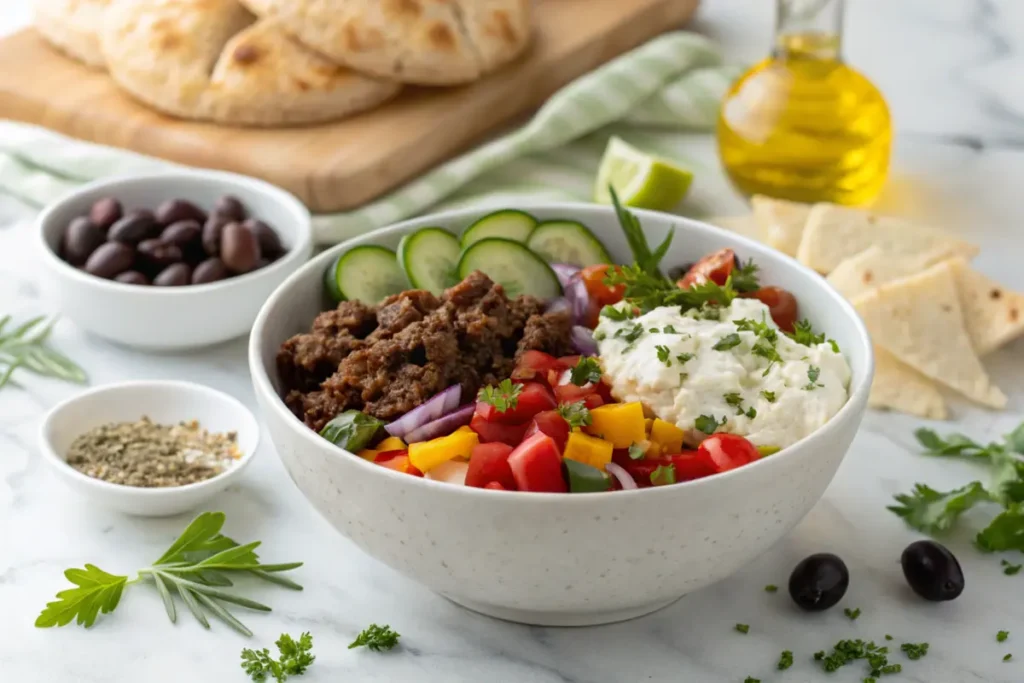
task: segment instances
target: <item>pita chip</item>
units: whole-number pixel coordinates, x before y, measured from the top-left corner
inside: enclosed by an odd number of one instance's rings
[[[713,217],[702,219],[705,222],[732,232],[760,241],[762,240],[757,224],[752,215],[745,215],[741,216],[731,216]]]
[[[935,383],[917,371],[899,360],[889,352],[875,345],[875,373],[868,402],[870,407],[896,410],[928,419],[944,420],[949,417],[945,402]]]
[[[970,334],[976,354],[985,355],[1024,333],[1024,295],[1008,290],[997,282],[971,268],[963,258],[957,258],[949,262],[957,280],[960,302],[966,328]]]
[[[948,262],[941,262],[920,273],[888,283],[857,298],[852,302],[862,317],[875,343],[891,353],[899,360],[932,379],[959,392],[978,403],[995,408],[1005,408],[1007,399],[1000,389],[992,384],[973,348],[970,336],[965,328],[953,266]]]
[[[760,240],[790,256],[795,256],[802,239],[804,229],[813,205],[755,195],[751,201],[754,218],[760,232]]]
[[[878,246],[873,246],[839,263],[827,277],[827,281],[848,299],[853,299],[889,282],[917,273],[944,259],[945,252],[941,249],[926,253],[911,255],[901,255],[898,259],[888,255]]]
[[[937,254],[942,257],[960,256],[969,259],[977,254],[978,247],[941,231],[895,218],[878,216],[860,209],[827,204],[818,204],[811,209],[797,253],[797,260],[822,273],[830,273],[844,260],[860,253],[872,246],[877,246],[893,259],[922,254]]]

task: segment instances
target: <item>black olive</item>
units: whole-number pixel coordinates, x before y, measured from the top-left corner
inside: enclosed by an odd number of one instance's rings
[[[961,594],[966,583],[960,566],[954,555],[943,545],[927,540],[911,543],[902,553],[901,563],[906,580],[915,593],[929,601],[944,601],[953,600]]]
[[[790,595],[799,607],[808,611],[823,611],[837,604],[845,594],[849,584],[849,572],[844,562],[834,554],[826,553],[818,553],[807,557],[796,566],[791,574],[788,587]]]

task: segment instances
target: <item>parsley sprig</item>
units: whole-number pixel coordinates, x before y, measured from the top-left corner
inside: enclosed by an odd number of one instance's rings
[[[283,683],[288,677],[303,674],[314,661],[316,657],[311,654],[312,644],[312,635],[305,631],[296,642],[289,634],[282,634],[275,643],[280,655],[275,661],[266,647],[261,650],[243,649],[241,653],[241,667],[252,680],[260,683],[267,680],[268,676],[272,676],[277,683]]]
[[[558,412],[566,421],[572,430],[585,426],[589,426],[592,422],[592,416],[584,401],[581,400],[573,403],[563,403],[558,406]]]
[[[401,636],[387,625],[381,626],[376,624],[372,624],[362,631],[353,642],[349,644],[348,649],[352,649],[365,646],[369,649],[376,652],[390,650],[397,646]]]
[[[601,381],[602,375],[602,369],[597,359],[593,357],[580,357],[577,365],[572,368],[570,374],[570,381],[577,386],[584,386],[590,383],[597,383]]]
[[[477,400],[488,404],[494,407],[500,414],[516,408],[518,404],[518,399],[524,385],[520,383],[514,383],[509,379],[505,379],[500,382],[497,387],[491,386],[481,388],[478,393]]]

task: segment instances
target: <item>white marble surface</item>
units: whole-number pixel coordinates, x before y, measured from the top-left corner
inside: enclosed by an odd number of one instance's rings
[[[257,635],[249,642],[217,623],[208,633],[187,617],[170,626],[155,593],[147,587],[130,588],[117,611],[92,629],[35,630],[31,623],[45,603],[66,584],[61,570],[90,561],[110,571],[126,573],[155,558],[187,521],[183,518],[156,521],[131,518],[87,506],[60,485],[38,457],[35,440],[40,418],[51,405],[77,390],[59,383],[23,376],[23,387],[0,390],[0,681],[242,681],[237,655],[243,646],[270,646],[280,632],[313,631],[318,661],[303,681],[468,681],[597,683],[641,680],[739,683],[748,675],[767,681],[811,682],[825,677],[809,660],[812,653],[849,636],[931,642],[927,659],[905,663],[904,673],[884,680],[937,683],[1024,681],[1024,575],[1004,577],[997,557],[977,554],[964,534],[951,543],[964,565],[968,589],[956,603],[926,604],[908,593],[897,563],[902,548],[916,537],[885,509],[892,495],[922,481],[949,488],[974,476],[968,465],[934,461],[915,455],[910,433],[919,420],[871,413],[827,495],[785,541],[735,576],[650,617],[608,627],[568,630],[529,628],[490,620],[461,610],[361,554],[314,513],[292,484],[269,444],[264,445],[243,481],[220,498],[231,536],[264,540],[267,558],[306,561],[297,578],[308,587],[300,595],[269,589],[261,595],[276,611],[246,619]],[[1024,290],[1024,209],[1020,188],[1024,168],[1024,5],[1015,0],[850,0],[847,25],[847,55],[884,89],[898,125],[893,177],[882,203],[898,212],[937,220],[983,244],[978,267],[1010,286]],[[88,369],[93,385],[134,378],[187,378],[231,392],[253,406],[242,341],[195,353],[155,356],[120,349],[85,335],[66,323],[58,327],[54,342]],[[767,595],[764,584],[785,585],[790,569],[804,555],[821,550],[839,553],[851,568],[852,584],[843,606],[860,607],[864,615],[852,623],[838,610],[812,617],[795,611],[784,591]],[[41,299],[29,243],[31,211],[0,197],[0,310],[20,317],[52,309]],[[771,3],[766,0],[707,0],[695,27],[722,41],[731,58],[750,61],[764,54],[771,29]],[[947,426],[986,438],[1008,431],[1024,413],[1024,341],[988,359],[989,370],[1011,397],[1008,411],[996,414],[954,403],[956,422]],[[732,213],[743,205],[721,179],[710,137],[696,136],[682,143],[680,151],[703,170],[691,204],[709,213]],[[403,634],[403,648],[384,655],[345,649],[352,637],[369,622],[389,623]],[[0,31],[25,19],[24,3],[3,3]],[[797,664],[785,673],[773,670],[781,649],[794,650]],[[828,680],[858,682],[865,674],[851,666]],[[1006,644],[994,641],[1000,628],[1013,632]],[[749,636],[733,631],[736,622],[751,624]]]

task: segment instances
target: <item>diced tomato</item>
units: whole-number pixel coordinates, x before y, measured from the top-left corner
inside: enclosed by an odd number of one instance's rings
[[[537,382],[525,382],[517,398],[516,406],[500,413],[494,406],[484,402],[476,402],[476,413],[489,422],[498,422],[504,424],[521,424],[527,422],[537,413],[555,408],[557,405],[551,391],[545,386]]]
[[[714,462],[701,453],[692,451],[669,456],[674,466],[677,481],[689,481],[702,478],[717,473],[717,469]]]
[[[507,490],[503,485],[496,481],[491,481],[482,488],[496,490]]]
[[[659,466],[671,464],[670,458],[647,458],[634,460],[629,457],[627,449],[616,449],[613,453],[613,461],[627,471],[641,488],[651,486],[650,476]]]
[[[706,456],[714,465],[716,472],[723,472],[743,466],[759,459],[760,454],[755,446],[748,440],[741,436],[723,433],[721,434],[714,434],[705,439],[698,448],[697,454]]]
[[[562,473],[562,461],[561,454],[554,440],[545,434],[538,433],[526,439],[513,450],[508,460],[517,488],[522,491],[562,493],[567,492],[567,486]]]
[[[611,305],[620,302],[623,298],[625,286],[621,285],[610,286],[605,283],[612,265],[591,265],[581,270],[581,276],[590,298],[597,303],[599,308],[607,305]]]
[[[598,394],[597,386],[592,384],[588,386],[581,387],[570,382],[553,387],[555,396],[559,404],[564,403],[574,403],[586,399],[587,396]]]
[[[562,362],[562,360],[543,352],[535,350],[528,350],[522,354],[516,364],[511,376],[515,380],[537,380],[546,382],[552,386],[557,383],[557,378],[570,367]]]
[[[756,298],[768,306],[771,316],[778,327],[784,331],[793,332],[795,323],[798,319],[798,304],[796,298],[787,290],[773,286],[769,286],[750,293],[743,294],[743,297]]]
[[[569,368],[575,367],[579,362],[582,356],[578,355],[571,355],[569,356],[563,356],[558,359],[562,364]]]
[[[698,452],[688,451],[678,454],[664,455],[633,460],[629,457],[627,449],[618,449],[613,452],[613,461],[625,469],[634,479],[639,487],[651,487],[651,476],[658,467],[665,466],[674,466],[676,482],[690,481],[714,474],[718,471],[712,461]]]
[[[569,425],[563,417],[559,414],[557,410],[551,410],[542,412],[537,414],[526,431],[525,438],[528,438],[534,434],[541,433],[548,435],[553,439],[558,447],[560,453],[565,450],[565,446],[569,436],[570,430]]]
[[[599,407],[605,403],[605,402],[599,394],[595,393],[587,395],[583,398],[584,404],[588,409],[593,409]]]
[[[494,484],[499,488],[510,490],[515,490],[515,480],[508,462],[509,456],[513,451],[512,447],[503,443],[496,442],[479,444],[473,449],[470,459],[465,481],[466,486],[487,488]]]
[[[398,455],[383,461],[375,459],[376,463],[384,467],[397,471],[419,477],[424,477],[423,473],[409,462],[408,455]]]
[[[374,457],[373,462],[380,464],[397,457],[408,455],[408,449],[403,449],[399,450],[381,451]]]
[[[688,289],[693,285],[706,283],[710,280],[719,285],[724,285],[735,266],[736,259],[734,251],[729,248],[725,248],[704,257],[691,267],[687,272],[677,283],[679,288]]]
[[[522,440],[530,423],[525,423],[516,425],[493,422],[488,421],[479,414],[475,413],[470,423],[470,428],[478,434],[483,443],[502,443],[512,447],[518,445]]]

